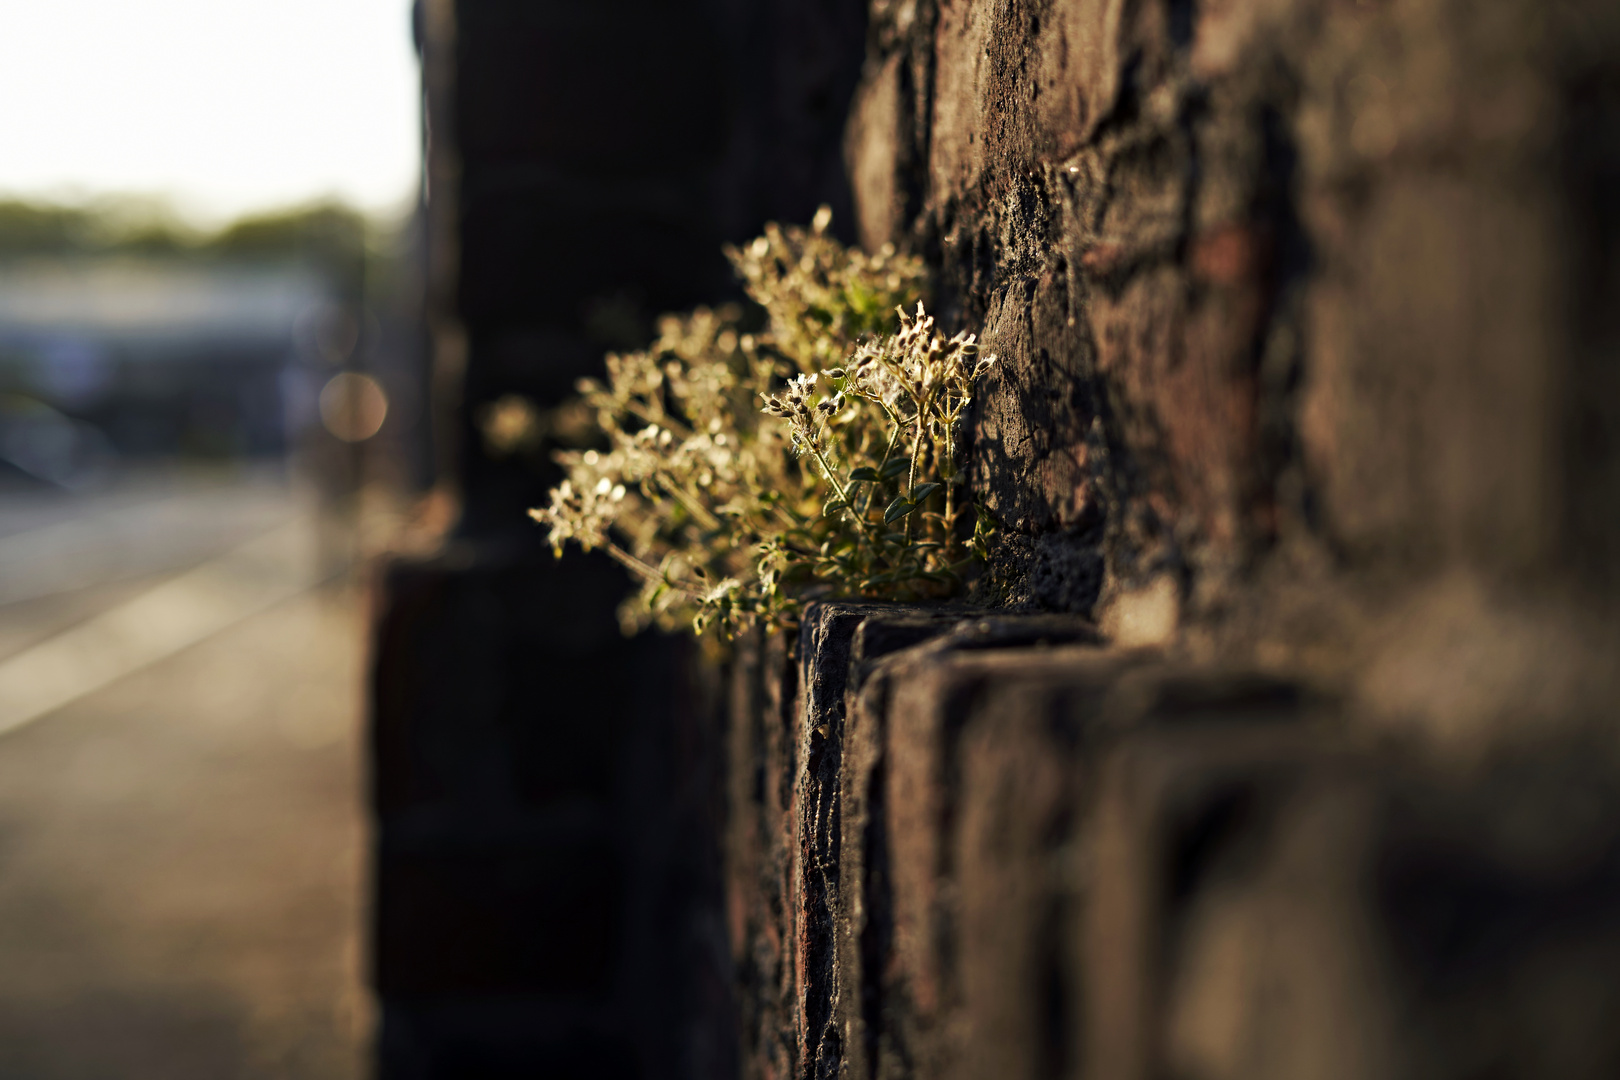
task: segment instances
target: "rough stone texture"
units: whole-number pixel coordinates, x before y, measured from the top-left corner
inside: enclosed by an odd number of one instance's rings
[[[1001,361],[974,417],[973,484],[1002,530],[974,612],[813,608],[801,639],[781,826],[797,899],[769,929],[797,959],[793,999],[777,998],[775,1058],[744,1052],[747,1075],[874,1077],[1594,1077],[1613,1073],[1620,1042],[1604,1021],[1620,997],[1616,838],[1617,476],[1620,206],[1620,13],[1596,2],[1036,0],[874,0],[866,66],[845,139],[861,240],[920,250],[940,271],[936,309],[951,328],[979,329]]]
[[[861,238],[920,251],[939,271],[935,308],[950,329],[977,329],[1000,361],[973,418],[973,486],[1000,524],[999,549],[973,600],[985,608],[1091,617],[1103,639],[1039,648],[1008,614],[990,617],[1002,641],[967,642],[973,614],[864,667],[849,653],[902,613],[820,610],[802,636],[792,800],[784,808],[800,902],[773,928],[800,957],[792,1005],[776,1015],[784,1052],[754,1076],[1313,1077],[1605,1075],[1618,1044],[1600,1022],[1616,998],[1611,798],[1620,770],[1613,730],[1620,631],[1615,289],[1620,238],[1620,12],[1601,3],[1299,0],[874,0],[864,72],[844,139]]]
[[[887,832],[888,948],[871,939],[862,954],[877,1002],[856,1023],[866,1028],[862,1055],[851,1054],[851,1076],[1051,1076],[1078,1073],[1100,1027],[1087,1009],[1131,1000],[1126,978],[1106,978],[1106,997],[1099,999],[1084,984],[1100,970],[1101,957],[1082,946],[1098,840],[1093,824],[1097,759],[1123,730],[1164,721],[1272,709],[1291,695],[1271,681],[1168,669],[1151,654],[1072,646],[1012,650],[954,651],[946,641],[898,658],[885,674],[890,691],[872,702],[871,721],[884,726],[886,807],[881,821],[867,820],[858,827]],[[1125,933],[1128,923],[1112,917],[1110,935]],[[869,892],[868,911],[883,907],[883,897]]]
[[[842,984],[838,971],[837,926],[848,916],[840,889],[842,834],[841,814],[843,751],[846,741],[846,701],[848,692],[865,678],[871,665],[885,655],[946,631],[957,616],[947,610],[929,611],[884,604],[823,602],[809,606],[800,631],[799,702],[794,713],[800,718],[792,808],[795,839],[792,875],[795,902],[788,923],[796,943],[794,1008],[805,1076],[839,1077],[843,1035],[834,1015]]]
[[[847,142],[863,240],[909,243],[938,263],[946,321],[979,330],[1003,362],[976,418],[975,482],[1007,532],[986,600],[1107,616],[1167,575],[1187,646],[1357,683],[1414,606],[1449,625],[1469,603],[1510,622],[1527,592],[1541,604],[1536,617],[1578,638],[1614,610],[1614,364],[1614,284],[1620,238],[1612,208],[1620,183],[1620,15],[1595,3],[1346,2],[1283,0],[1195,5],[1167,0],[885,0],[874,6],[871,47]],[[1567,662],[1573,680],[1601,683],[1611,634]],[[1427,712],[1442,725],[1443,703],[1378,702],[1378,711]],[[1498,632],[1483,629],[1466,648],[1489,652]]]
[[[788,865],[773,880],[796,880],[799,900],[759,927],[799,969],[776,983],[769,1060],[745,1053],[744,1075],[824,1077],[1249,1077],[1606,1076],[1615,1068],[1620,1040],[1607,1020],[1620,996],[1620,840],[1612,758],[1594,738],[1462,760],[1387,740],[1368,741],[1345,700],[1264,672],[1171,659],[1164,650],[1103,647],[1083,622],[829,605],[810,611],[800,646],[823,648],[836,666],[803,656],[798,721],[783,717],[784,733],[822,717],[836,742],[793,768],[797,780],[779,826]],[[842,710],[812,687],[817,678],[845,685]],[[864,657],[860,644],[873,638],[914,644]]]
[[[861,981],[861,951],[876,940],[859,929],[867,903],[864,866],[888,829],[870,834],[871,806],[883,804],[881,720],[862,720],[857,702],[887,686],[883,659],[933,639],[945,650],[975,650],[997,645],[1097,640],[1094,627],[1070,617],[1035,617],[1010,622],[958,608],[920,608],[868,603],[818,603],[808,607],[797,646],[798,668],[791,679],[775,674],[774,685],[790,689],[773,693],[755,682],[762,667],[780,672],[786,656],[771,653],[767,637],[764,666],[758,640],[746,644],[733,667],[730,896],[744,1030],[745,1074],[762,1075],[838,1076],[850,1067],[847,1040],[865,1038],[860,1009],[871,994]],[[777,833],[760,836],[760,825],[774,822]],[[852,896],[841,883],[862,883]],[[878,906],[887,919],[887,900]]]
[[[1114,892],[1112,912],[1098,902],[1087,940],[1117,940],[1118,911],[1134,911],[1141,929],[1135,957],[1115,954],[1116,963],[1147,974],[1136,1021],[1113,1013],[1112,1046],[1099,1045],[1095,1075],[1233,1077],[1604,1076],[1615,1069],[1620,1042],[1608,1021],[1620,991],[1613,974],[1619,933],[1612,771],[1577,747],[1539,754],[1472,772],[1239,731],[1220,738],[1194,732],[1129,740],[1106,763],[1099,799],[1112,841],[1100,844],[1096,880]],[[1169,847],[1181,855],[1156,867],[1140,855]],[[1118,984],[1101,982],[1099,998]]]
[[[798,1055],[797,1027],[794,1022],[795,961],[790,878],[793,863],[791,815],[797,723],[794,709],[796,670],[783,636],[755,634],[742,638],[731,668],[730,720],[727,763],[731,782],[728,789],[727,908],[742,1051],[749,1075],[786,1077]]]

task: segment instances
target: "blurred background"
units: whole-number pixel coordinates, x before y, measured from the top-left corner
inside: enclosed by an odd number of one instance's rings
[[[203,0],[7,2],[0,5],[0,818],[0,1077],[361,1077],[374,1022],[364,978],[365,823],[361,734],[364,626],[358,565],[399,538],[433,476],[421,326],[421,96],[410,0],[225,4]]]
[[[0,1079],[728,1076],[738,1071],[720,851],[725,787],[717,686],[680,640],[619,633],[623,571],[595,556],[557,562],[525,511],[544,499],[577,378],[600,370],[603,352],[645,344],[659,313],[740,298],[720,248],[831,204],[842,240],[854,239],[843,135],[867,40],[865,0],[636,0],[595,6],[552,0],[310,0],[248,5],[205,0],[66,0],[43,7],[4,0],[0,19]]]

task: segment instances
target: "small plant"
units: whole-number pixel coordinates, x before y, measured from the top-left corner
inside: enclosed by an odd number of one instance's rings
[[[568,542],[604,550],[638,576],[643,586],[620,610],[627,631],[651,624],[731,631],[752,620],[794,621],[801,601],[814,595],[912,600],[952,596],[989,537],[989,521],[964,497],[961,464],[964,419],[975,385],[995,358],[981,357],[973,334],[943,338],[921,304],[926,273],[920,261],[885,248],[871,256],[844,248],[826,232],[831,212],[822,207],[809,229],[767,227],[765,235],[727,254],[768,321],[762,333],[745,333],[739,308],[703,309],[661,320],[659,338],[647,351],[606,357],[607,379],[581,381],[580,390],[607,441],[606,449],[557,453],[567,477],[532,515],[547,527],[558,556]]]

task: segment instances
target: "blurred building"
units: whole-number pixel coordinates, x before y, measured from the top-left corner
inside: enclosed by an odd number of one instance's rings
[[[313,416],[324,325],[334,304],[333,289],[309,268],[219,264],[112,256],[22,260],[0,267],[0,392],[5,394],[0,456],[12,467],[53,482],[70,482],[97,454],[136,457],[159,455],[263,456],[283,454]]]
[[[412,221],[399,228],[372,222],[342,205],[317,204],[247,217],[213,233],[201,233],[165,218],[144,225],[116,200],[107,206],[75,207],[0,201],[0,473],[71,489],[90,485],[115,462],[298,458],[322,485],[334,492],[350,490],[363,474],[418,488],[430,482],[431,462],[420,347],[420,277],[413,255],[418,230]],[[364,455],[342,447],[366,442]]]

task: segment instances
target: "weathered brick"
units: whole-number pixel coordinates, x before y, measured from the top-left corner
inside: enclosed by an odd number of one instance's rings
[[[729,841],[727,846],[728,910],[731,924],[736,1004],[745,1076],[782,1078],[791,1076],[799,1056],[795,1010],[795,959],[790,881],[792,862],[792,762],[796,748],[794,694],[796,667],[784,636],[754,632],[743,639],[731,668]]]
[[[1262,721],[1240,712],[1210,726],[1159,723],[1126,735],[1095,764],[1095,785],[1085,831],[1086,885],[1076,921],[1074,1029],[1080,1033],[1074,1063],[1081,1074],[1127,1078],[1159,1075],[1162,1042],[1163,968],[1179,943],[1176,933],[1186,898],[1224,859],[1244,857],[1243,830],[1254,827],[1254,817],[1268,813],[1280,787],[1294,780],[1300,764],[1325,753],[1321,733]]]
[[[962,615],[947,608],[932,611],[889,604],[821,602],[807,606],[799,641],[801,664],[797,710],[799,743],[793,795],[794,862],[792,868],[795,898],[788,929],[796,941],[795,1005],[801,1076],[838,1077],[843,1063],[845,1034],[837,1014],[847,983],[839,968],[838,927],[848,919],[842,888],[842,778],[848,694],[884,655],[948,631]]]
[[[1234,1077],[1605,1076],[1620,1062],[1620,1040],[1606,1021],[1620,997],[1613,971],[1620,945],[1620,874],[1610,764],[1580,744],[1545,746],[1515,759],[1468,771],[1388,752],[1278,742],[1275,731],[1216,741],[1201,733],[1178,732],[1164,738],[1128,741],[1109,763],[1104,806],[1111,855],[1098,863],[1113,906],[1091,912],[1091,940],[1109,940],[1119,969],[1139,972],[1136,1023],[1113,1016],[1129,1032],[1099,1064],[1113,1075]],[[1137,912],[1135,948],[1109,935],[1108,911]],[[1118,985],[1097,969],[1100,988],[1117,994]]]
[[[886,1076],[945,1069],[954,1052],[944,1036],[957,987],[953,953],[940,951],[956,913],[945,909],[957,894],[953,822],[959,809],[961,725],[982,696],[1005,684],[1018,685],[1056,670],[1078,673],[1099,655],[1095,649],[1067,647],[1021,650],[970,648],[981,621],[975,619],[934,643],[903,652],[877,667],[852,703],[847,752],[851,763],[843,777],[844,839],[842,858],[847,924],[841,928],[838,1019],[845,1031],[846,1063],[850,1076]],[[1047,634],[1086,632],[1072,623],[1066,628],[1045,627]]]
[[[883,660],[850,698],[842,779],[841,907],[833,1016],[842,1029],[844,1076],[1064,1075],[1082,1063],[1088,970],[1081,946],[1098,754],[1136,726],[1209,721],[1292,712],[1296,703],[1292,688],[1263,678],[1167,668],[1150,654],[1071,646],[973,649],[973,639],[994,641],[993,629],[1012,639],[1019,619],[959,622],[954,632]],[[1017,637],[1090,635],[1082,624],[1032,620]]]

